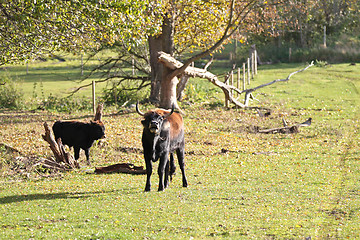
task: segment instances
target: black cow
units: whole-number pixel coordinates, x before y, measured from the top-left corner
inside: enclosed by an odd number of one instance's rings
[[[100,121],[90,121],[90,123],[85,123],[77,121],[58,121],[54,123],[52,128],[54,133],[55,139],[61,138],[62,143],[70,147],[74,147],[74,157],[76,161],[79,157],[80,149],[84,149],[88,165],[90,165],[89,154],[89,150],[95,140],[100,139],[105,137],[105,128],[104,124]]]
[[[141,122],[143,126],[142,143],[143,146],[147,177],[145,191],[150,191],[151,187],[150,179],[152,172],[152,162],[156,162],[159,158],[160,160],[158,168],[159,182],[158,192],[163,190],[169,185],[169,175],[171,179],[175,172],[175,167],[173,153],[175,150],[176,152],[182,175],[183,187],[187,187],[188,183],[185,175],[184,162],[184,149],[185,145],[184,138],[184,131],[183,120],[180,114],[174,112],[174,107],[169,111],[162,109],[157,109],[149,111],[145,114],[140,111],[137,103],[136,108],[137,112],[145,118]],[[168,158],[170,153],[170,163]]]

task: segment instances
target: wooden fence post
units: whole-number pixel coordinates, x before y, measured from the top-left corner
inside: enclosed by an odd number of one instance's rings
[[[92,95],[93,109],[93,113],[96,114],[96,109],[95,94],[95,82],[93,79],[92,84]]]
[[[254,54],[254,74],[257,75],[257,52],[255,49]]]
[[[226,93],[225,96],[225,107],[228,108],[229,104],[229,99]],[[224,83],[227,84],[228,84],[228,79],[226,75],[225,78]]]
[[[237,75],[237,88],[240,89],[241,74],[241,68],[238,68]],[[239,96],[239,94],[236,95]]]
[[[83,77],[83,54],[81,54],[81,74]]]
[[[234,74],[232,70],[231,72],[230,75],[231,73],[230,78],[230,82],[231,86],[234,86],[234,77],[233,76]],[[230,90],[230,94],[233,95],[233,90]]]
[[[247,89],[246,88],[246,65],[247,64],[243,63],[243,90]]]
[[[254,64],[254,52],[252,52],[251,55],[251,79],[254,79],[254,67],[255,69]]]
[[[248,58],[247,61],[247,75],[248,85],[250,85],[250,58]]]
[[[136,75],[135,74],[135,62],[133,56],[132,58],[132,76]]]
[[[290,46],[289,51],[289,62],[291,62],[291,60],[292,50]]]

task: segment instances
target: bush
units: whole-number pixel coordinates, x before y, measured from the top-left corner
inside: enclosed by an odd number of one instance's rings
[[[104,89],[103,92],[101,99],[107,106],[114,105],[121,106],[129,102],[135,102],[136,100],[144,98],[146,95],[146,91],[148,91],[144,89],[140,90],[135,90],[131,88],[133,87],[118,85],[113,85],[113,87],[112,88]],[[127,89],[131,89],[132,90],[127,90]]]
[[[6,74],[0,77],[0,108],[4,108],[17,109],[22,107],[24,102],[22,90],[18,88],[18,84],[6,73]]]
[[[89,99],[85,97],[74,96],[70,97],[57,97],[50,94],[48,98],[43,100],[41,104],[40,103],[40,108],[50,110],[54,110],[60,112],[65,112],[70,113],[74,111],[92,110],[92,101]]]

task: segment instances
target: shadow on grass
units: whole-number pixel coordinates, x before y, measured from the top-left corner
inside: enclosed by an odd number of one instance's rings
[[[100,194],[118,193],[119,194],[129,194],[140,193],[134,188],[130,188],[126,189],[116,190],[107,191],[103,191],[83,192],[74,192],[52,193],[40,193],[32,194],[16,195],[1,197],[0,200],[0,204],[6,204],[20,202],[28,201],[45,200],[69,199],[84,199],[93,197]]]

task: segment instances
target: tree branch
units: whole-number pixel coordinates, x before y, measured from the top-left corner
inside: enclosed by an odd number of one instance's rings
[[[248,104],[251,93],[259,89],[273,84],[277,82],[281,82],[288,81],[295,74],[306,70],[310,67],[314,65],[312,61],[309,65],[304,68],[289,74],[286,79],[277,79],[268,83],[263,84],[258,86],[254,88],[244,90],[240,90],[234,86],[225,83],[218,80],[217,76],[207,70],[189,66],[187,68],[186,67],[182,73],[191,77],[197,77],[207,79],[212,83],[222,89],[227,99],[232,103],[239,107],[243,108],[248,107]],[[159,52],[158,55],[159,55],[158,60],[167,67],[175,71],[176,73],[176,70],[185,66],[170,55],[164,52]],[[245,93],[245,99],[244,103],[239,102],[233,95],[233,91],[239,94],[239,95]]]
[[[239,22],[245,19],[246,17],[252,9],[252,5],[257,2],[254,0],[250,1],[243,9],[239,14],[233,22],[234,7],[235,1],[236,0],[231,0],[231,4],[228,23],[222,36],[214,45],[202,52],[186,60],[181,68],[177,69],[167,77],[171,79],[176,76],[181,75],[190,64],[195,61],[210,54],[211,53],[221,46],[223,42],[233,34],[240,26]],[[230,29],[234,27],[235,25],[235,28],[229,33]],[[243,14],[246,9],[247,11],[243,16]]]

